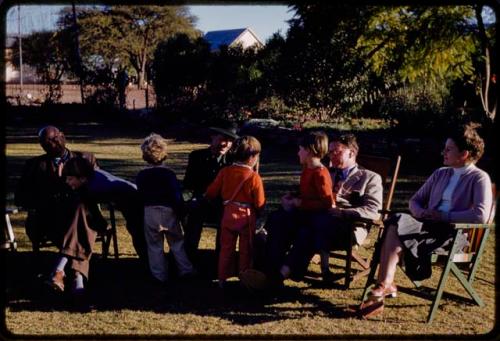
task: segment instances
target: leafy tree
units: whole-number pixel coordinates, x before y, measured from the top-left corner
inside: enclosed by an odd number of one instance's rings
[[[190,15],[186,6],[122,6],[96,7],[89,7],[79,8],[78,15],[79,41],[82,58],[89,68],[104,64],[108,67],[122,69],[132,68],[137,75],[139,88],[146,79],[146,72],[149,68],[154,53],[159,43],[178,33],[185,33],[190,36],[199,36],[199,32],[194,27],[196,17]],[[61,27],[66,30],[72,30],[72,18],[67,8],[63,13],[60,23]]]
[[[154,61],[152,65],[152,80],[154,85],[157,98],[157,105],[163,107],[169,107],[174,111],[181,111],[181,108],[186,108],[190,104],[197,100],[199,93],[205,90],[208,75],[208,71],[210,60],[210,48],[208,43],[202,38],[193,39],[185,34],[179,34],[159,44],[154,57]]]
[[[424,97],[428,99],[432,92],[440,95],[435,97],[436,103],[446,101],[446,97],[453,96],[450,92],[451,85],[458,81],[481,83],[483,90],[481,94],[490,92],[489,85],[491,40],[486,35],[478,5],[475,9],[471,6],[440,6],[424,7],[404,6],[402,7],[385,7],[370,17],[366,31],[358,38],[358,46],[367,65],[382,82],[381,93],[387,95],[387,90],[399,92],[400,87],[418,89],[422,93],[429,93]],[[483,96],[483,106],[488,107],[488,96]],[[480,65],[485,65],[478,67],[477,59],[481,60]],[[482,48],[478,41],[478,37],[482,43]],[[485,58],[478,58],[482,53]],[[473,24],[476,18],[478,25]]]
[[[217,115],[221,118],[240,120],[246,118],[251,112],[252,107],[255,106],[259,99],[259,95],[258,86],[262,77],[262,73],[258,66],[257,59],[257,50],[252,48],[244,49],[240,46],[233,47],[221,46],[218,51],[213,53],[207,83],[207,87],[204,100],[209,114]]]
[[[58,32],[42,31],[44,32],[35,32],[23,38],[22,42],[23,54],[23,62],[34,67],[37,75],[44,84],[48,85],[48,90],[45,94],[45,101],[49,103],[53,103],[58,101],[62,95],[60,83],[64,74],[70,70],[71,51],[67,49],[68,43],[68,37]],[[19,43],[17,40],[12,47],[13,51],[13,57],[12,62],[15,67],[19,69]]]
[[[358,54],[356,47],[357,40],[364,28],[367,19],[373,9],[369,7],[356,7],[348,5],[335,3],[313,3],[295,4],[291,7],[296,11],[295,17],[291,20],[290,27],[280,58],[280,85],[281,95],[289,105],[302,107],[306,113],[309,109],[316,113],[320,121],[328,118],[337,118],[357,112],[366,97],[366,77],[363,73],[363,63]]]

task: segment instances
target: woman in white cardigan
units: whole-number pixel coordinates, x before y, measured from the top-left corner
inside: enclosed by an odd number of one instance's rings
[[[448,137],[442,154],[445,167],[436,170],[410,200],[409,207],[411,214],[394,214],[385,222],[386,230],[381,250],[379,271],[377,283],[369,294],[372,298],[397,297],[397,288],[394,283],[394,277],[398,263],[403,255],[407,274],[414,280],[422,280],[431,276],[431,253],[438,248],[445,247],[450,243],[453,230],[450,223],[486,223],[490,217],[492,204],[492,184],[488,174],[474,165],[482,156],[485,144],[472,125],[466,125]],[[370,317],[383,311],[383,304],[376,309],[368,309]]]

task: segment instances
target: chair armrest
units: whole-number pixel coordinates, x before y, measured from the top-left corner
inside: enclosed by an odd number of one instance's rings
[[[19,212],[18,208],[14,207],[10,207],[5,209],[6,214],[17,214]]]
[[[356,217],[351,220],[351,222],[355,224],[357,223],[361,223],[372,224],[376,223],[377,220],[365,218],[360,217]]]
[[[455,230],[468,229],[493,229],[495,228],[495,224],[487,224],[469,223],[454,223],[452,225]]]

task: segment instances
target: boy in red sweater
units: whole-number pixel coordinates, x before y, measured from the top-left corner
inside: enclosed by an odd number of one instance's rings
[[[314,252],[314,230],[312,225],[315,217],[326,212],[335,204],[332,189],[332,181],[328,169],[322,165],[321,160],[326,154],[328,150],[328,138],[324,132],[309,132],[300,140],[298,154],[300,162],[303,168],[300,181],[300,191],[298,195],[289,193],[281,198],[282,208],[270,214],[266,223],[266,228],[268,232],[266,244],[266,262],[263,274],[257,271],[244,276],[243,281],[245,286],[252,289],[262,289],[270,286],[281,285],[285,279],[291,276],[300,277],[307,269],[310,258],[302,256]]]
[[[308,236],[311,236],[310,218],[314,214],[326,211],[335,205],[334,196],[332,190],[333,187],[331,177],[327,168],[321,163],[321,159],[328,153],[328,138],[324,132],[310,132],[300,140],[298,155],[300,163],[303,167],[300,180],[300,195],[297,197],[290,193],[282,197],[282,206],[287,210],[298,210],[300,225],[292,248],[285,263],[280,269],[280,273],[283,278],[288,278],[291,273],[291,268],[298,267],[302,268],[304,266],[294,266],[304,262],[298,258],[297,254],[303,254],[298,250],[304,247],[311,247]]]
[[[224,205],[224,211],[221,223],[221,234],[220,241],[221,247],[218,266],[218,278],[220,288],[224,287],[225,282],[231,275],[231,264],[235,254],[236,242],[239,236],[239,273],[252,268],[253,248],[253,238],[255,231],[257,214],[263,209],[265,202],[263,183],[261,177],[253,169],[258,162],[261,149],[260,141],[251,136],[242,136],[233,142],[232,150],[233,164],[220,170],[216,178],[208,187],[205,195],[210,201],[221,195]]]

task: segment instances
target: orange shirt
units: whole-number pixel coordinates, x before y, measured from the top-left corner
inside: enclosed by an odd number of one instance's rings
[[[234,192],[251,170],[247,167],[236,165],[233,165],[222,168],[215,179],[208,187],[205,196],[209,199],[214,199],[220,195],[224,201],[229,199],[233,196]],[[255,172],[247,179],[239,192],[234,199],[235,201],[253,204],[253,208],[260,209],[265,205],[264,189],[262,180],[258,173]]]
[[[333,189],[331,177],[327,168],[325,167],[309,168],[305,167],[301,173],[300,184],[300,197],[302,201],[300,208],[304,210],[314,211],[330,209],[334,203],[334,198],[332,190]]]

